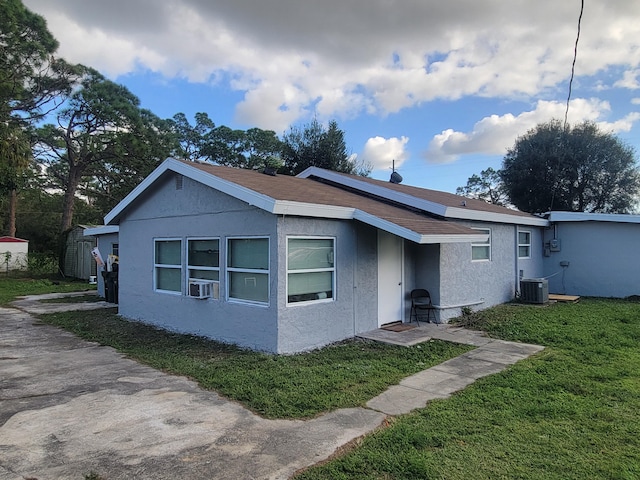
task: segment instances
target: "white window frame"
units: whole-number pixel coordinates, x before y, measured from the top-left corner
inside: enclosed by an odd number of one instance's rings
[[[226,244],[224,266],[225,264],[225,272],[226,288],[225,299],[231,303],[239,303],[260,306],[269,306],[271,297],[270,286],[270,282],[271,260],[270,256],[271,242],[269,236],[235,236],[233,237],[226,237]],[[229,261],[230,243],[234,240],[258,240],[261,239],[267,239],[267,263],[268,267],[266,270],[234,267],[229,267]],[[231,273],[235,272],[242,273],[253,273],[267,276],[267,301],[264,302],[231,297]]]
[[[153,277],[153,287],[154,291],[173,295],[183,295],[182,266],[182,262],[184,257],[182,237],[168,237],[166,238],[153,238],[153,260],[154,264]],[[156,262],[156,254],[157,248],[156,246],[157,242],[170,242],[175,241],[180,243],[180,252],[181,264],[160,264]],[[166,269],[176,269],[180,270],[181,281],[180,279],[181,290],[178,291],[159,289],[157,285],[157,276],[159,268]]]
[[[532,250],[532,232],[529,230],[518,230],[518,259],[530,259]],[[528,235],[528,243],[520,243],[520,234],[522,233]],[[521,256],[520,251],[521,247],[526,247],[528,250],[528,254],[525,256]]]
[[[286,288],[285,293],[287,306],[299,306],[320,303],[334,302],[336,299],[336,242],[337,244],[336,237],[326,236],[286,236]],[[289,239],[326,240],[332,240],[333,244],[333,266],[330,268],[289,270]],[[332,298],[317,299],[295,302],[289,302],[289,274],[298,274],[322,272],[326,272],[328,271],[332,272]]]
[[[479,242],[473,243],[472,241],[471,248],[471,258],[473,262],[484,262],[491,261],[492,257],[492,232],[491,228],[478,228],[472,227],[472,229],[481,232],[488,234],[488,238],[487,242],[477,243]],[[480,248],[478,247],[484,248],[488,247],[488,258],[481,258],[475,259],[473,254],[474,248]]]
[[[221,254],[220,247],[221,241],[220,237],[186,237],[186,253],[185,257],[186,267],[186,292],[189,296],[189,283],[191,280],[204,281],[210,282],[215,285],[212,289],[212,298],[215,300],[219,300],[220,296],[219,297],[220,274]],[[194,265],[190,265],[189,260],[189,242],[194,241],[210,241],[213,240],[218,240],[218,267],[211,267]],[[190,270],[195,270],[214,271],[218,271],[218,280],[202,279],[196,277],[192,277]]]

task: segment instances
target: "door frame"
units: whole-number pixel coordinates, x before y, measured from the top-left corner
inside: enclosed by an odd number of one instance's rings
[[[404,298],[405,294],[404,279],[405,267],[404,263],[405,253],[404,239],[398,236],[379,229],[377,235],[378,282],[377,295],[378,316],[377,321],[378,327],[396,321],[404,322],[405,318],[405,311]],[[384,270],[386,264],[381,261],[383,255],[387,256],[392,255],[394,256],[393,264],[399,266],[392,271]],[[393,239],[395,243],[392,249],[387,249],[383,251],[381,247],[381,238],[386,236],[388,240]],[[383,301],[392,301],[396,304],[390,308],[386,309],[381,308]],[[393,293],[398,285],[397,296],[394,301],[392,294],[385,296],[380,293],[387,292]],[[389,311],[391,316],[397,316],[400,318],[384,317]]]

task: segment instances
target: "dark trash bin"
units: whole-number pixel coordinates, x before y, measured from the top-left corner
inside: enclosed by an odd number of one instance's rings
[[[117,264],[114,264],[112,272],[108,272],[104,271],[101,272],[104,279],[105,289],[105,298],[108,303],[118,304],[118,277]]]

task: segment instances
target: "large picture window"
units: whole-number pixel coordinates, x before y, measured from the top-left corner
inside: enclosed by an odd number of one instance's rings
[[[251,238],[230,238],[227,242],[227,282],[228,298],[243,301],[255,303],[268,304],[269,300],[269,238],[249,237]]]
[[[182,244],[180,239],[156,239],[154,242],[154,289],[159,291],[182,294]]]
[[[531,258],[531,231],[518,231],[518,258]]]
[[[335,271],[334,262],[334,246],[335,240],[331,238],[302,238],[292,237],[287,239],[287,303],[305,302],[325,300],[334,298]]]
[[[476,242],[472,243],[472,260],[475,261],[487,260],[491,260],[491,229],[481,229],[477,228],[479,229],[475,229],[478,233],[487,234],[488,236],[487,240],[483,242]]]
[[[204,280],[211,281],[213,285],[211,294],[213,298],[219,298],[219,282],[220,258],[219,239],[215,238],[206,238],[202,239],[188,239],[187,258],[188,280]]]

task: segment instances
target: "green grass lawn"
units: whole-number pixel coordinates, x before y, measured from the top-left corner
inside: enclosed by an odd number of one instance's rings
[[[287,356],[258,353],[198,337],[172,333],[134,322],[124,321],[112,309],[42,315],[41,319],[45,322],[60,326],[86,339],[108,345],[155,368],[192,378],[205,388],[214,390],[268,418],[307,418],[333,409],[360,406],[405,377],[468,351],[471,347],[435,341],[409,348],[356,340],[345,342],[308,353]]]
[[[498,374],[482,379],[449,399],[431,402],[426,408],[398,418],[387,428],[364,438],[359,446],[343,456],[299,475],[296,480],[330,479],[640,479],[640,304],[621,300],[583,299],[579,304],[562,304],[546,307],[504,305],[474,314],[464,320],[467,325],[488,331],[492,336],[510,340],[547,345],[543,352]]]
[[[13,274],[8,275],[4,274],[0,274],[0,306],[6,306],[18,296],[52,293],[62,293],[86,290],[95,290],[95,285],[90,285],[85,281],[67,279],[63,280],[52,276],[51,277],[35,278]]]

